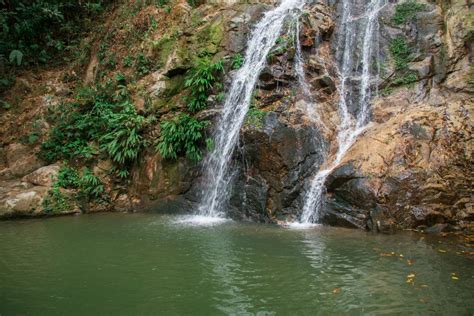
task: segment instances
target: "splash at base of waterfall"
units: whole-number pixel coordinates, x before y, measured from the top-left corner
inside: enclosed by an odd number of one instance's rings
[[[212,226],[222,224],[227,222],[231,222],[232,220],[227,218],[221,217],[204,216],[200,215],[184,215],[186,216],[181,216],[177,218],[174,222],[176,224],[183,224],[193,226]]]
[[[321,224],[313,223],[292,222],[286,222],[288,223],[281,224],[280,226],[291,229],[300,230],[311,229],[316,228],[322,226]]]

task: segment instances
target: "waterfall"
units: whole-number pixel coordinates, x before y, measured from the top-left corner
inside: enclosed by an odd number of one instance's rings
[[[384,0],[371,0],[369,4],[365,6],[365,11],[359,19],[352,18],[350,13],[353,12],[351,0],[343,0],[340,32],[341,36],[338,41],[338,49],[343,48],[342,57],[338,51],[342,64],[339,69],[340,83],[338,87],[340,98],[338,105],[339,109],[340,123],[337,139],[338,147],[334,160],[326,163],[328,167],[319,171],[311,181],[309,190],[306,195],[304,207],[299,223],[315,223],[319,222],[325,188],[324,184],[331,171],[338,166],[346,153],[353,144],[358,136],[362,133],[369,119],[370,112],[369,105],[372,93],[371,88],[371,80],[370,63],[373,52],[373,46],[379,42],[373,40],[374,34],[379,29],[378,20],[378,15]],[[355,118],[351,117],[348,110],[348,103],[352,103],[348,95],[348,90],[351,89],[350,80],[357,77],[360,81],[360,85],[358,105],[358,111]],[[357,20],[364,18],[365,22],[362,39],[362,56],[358,62],[363,66],[360,75],[355,70],[354,52],[357,39],[361,37],[357,32]]]
[[[223,206],[227,201],[228,194],[232,177],[229,173],[231,158],[238,141],[239,133],[249,107],[254,87],[262,70],[265,66],[267,56],[280,34],[284,22],[287,17],[291,16],[293,11],[301,9],[304,4],[304,0],[283,0],[279,6],[266,13],[252,31],[247,47],[243,65],[237,72],[232,82],[230,90],[224,103],[223,111],[219,119],[215,132],[214,149],[205,159],[203,168],[204,172],[204,183],[205,187],[198,211],[199,215],[210,217],[220,217],[224,216]]]
[[[294,17],[296,22],[295,25],[295,44],[296,48],[295,61],[294,65],[296,74],[298,79],[298,83],[302,90],[304,97],[308,100],[305,100],[305,106],[304,110],[312,121],[323,126],[324,126],[316,110],[316,106],[311,94],[309,85],[306,79],[304,68],[305,63],[303,57],[300,40],[299,25],[299,19],[300,15],[299,14]]]

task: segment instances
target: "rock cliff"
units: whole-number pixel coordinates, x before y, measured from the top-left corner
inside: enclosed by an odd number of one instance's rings
[[[84,211],[136,211],[189,212],[194,208],[206,183],[201,177],[200,163],[180,155],[175,159],[166,159],[152,146],[162,133],[160,122],[167,120],[186,110],[186,98],[190,93],[186,83],[189,73],[203,55],[212,60],[223,60],[225,72],[219,78],[222,87],[214,85],[206,99],[209,108],[194,113],[195,117],[213,122],[219,113],[226,90],[245,51],[247,38],[252,27],[273,4],[263,3],[208,2],[191,7],[186,1],[177,1],[166,7],[150,5],[133,6],[127,2],[113,7],[101,30],[84,39],[85,52],[73,63],[52,68],[20,72],[13,86],[3,94],[2,99],[13,107],[1,110],[0,188],[0,217],[33,216]],[[455,0],[449,2],[387,2],[380,11],[377,51],[373,66],[379,76],[371,84],[376,92],[370,102],[371,116],[369,124],[327,179],[322,219],[323,223],[387,232],[402,228],[473,231],[474,214],[473,197],[472,116],[474,109],[474,94],[472,56],[474,33],[474,19],[470,2]],[[309,86],[310,95],[304,95],[295,72],[295,21],[289,21],[267,59],[267,66],[260,76],[233,161],[234,178],[230,196],[229,215],[234,218],[270,222],[297,218],[301,212],[310,179],[334,156],[337,145],[339,84],[341,1],[319,1],[307,4],[299,18],[299,40],[305,62],[304,70]],[[143,132],[143,137],[149,141],[130,168],[130,175],[124,180],[111,175],[114,166],[108,157],[96,153],[91,161],[47,162],[38,152],[56,122],[50,115],[59,104],[75,101],[75,85],[95,85],[120,75],[127,79],[125,86],[138,114],[155,119]],[[44,206],[60,170],[66,164],[81,168],[87,165],[104,185],[105,198],[99,202],[73,198],[75,189],[64,189],[68,207],[57,212],[47,212]],[[354,1],[354,19],[359,19],[366,1]],[[315,121],[307,106],[316,108],[319,120]],[[202,133],[212,138],[212,123]],[[348,110],[354,114],[358,109],[355,101]],[[352,54],[361,55],[361,47],[355,46]],[[358,87],[360,78],[352,78],[351,85]],[[403,3],[409,3],[409,10],[401,11]]]

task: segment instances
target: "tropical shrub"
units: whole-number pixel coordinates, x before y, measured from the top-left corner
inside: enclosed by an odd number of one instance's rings
[[[190,88],[191,92],[187,100],[188,109],[192,112],[196,112],[207,107],[207,99],[211,90],[216,82],[218,75],[224,71],[222,59],[213,63],[209,58],[205,57],[197,61],[197,65],[188,72],[185,82],[185,87]]]
[[[232,57],[232,69],[238,69],[243,65],[244,61],[244,59],[243,57],[239,52]]]
[[[85,32],[90,24],[90,20],[100,13],[109,1],[105,0],[84,1],[68,0],[4,0],[0,2],[3,7],[0,11],[0,43],[0,55],[12,65],[26,65],[50,60],[55,53],[68,49],[71,45],[75,45],[79,34]]]
[[[408,0],[408,1],[398,4],[395,7],[395,12],[392,18],[392,20],[395,24],[400,25],[405,23],[415,18],[417,13],[425,9],[426,5],[421,3],[417,3],[416,1],[412,0]]]
[[[52,118],[57,123],[51,131],[47,140],[43,142],[41,146],[40,157],[49,162],[53,162],[59,160],[87,162],[99,154],[104,154],[115,163],[116,170],[120,171],[128,168],[137,158],[140,151],[145,146],[145,140],[142,133],[149,120],[137,113],[133,105],[127,99],[129,94],[123,91],[126,87],[123,82],[123,77],[118,75],[116,79],[115,92],[107,84],[96,88],[89,88],[80,90],[77,97],[78,101],[74,103],[63,104]],[[129,172],[119,172],[120,177],[124,177]]]
[[[407,85],[417,81],[418,79],[417,73],[409,69],[408,65],[412,60],[412,55],[411,50],[406,41],[403,37],[397,37],[390,42],[389,50],[395,65],[395,74],[391,82],[394,85]]]
[[[202,131],[208,123],[207,121],[200,121],[186,114],[181,114],[174,118],[174,119],[162,121],[160,125],[161,127],[161,131],[158,143],[156,147],[164,159],[175,159],[180,155],[185,155],[190,159],[196,161],[200,160],[202,158],[202,154],[200,147],[203,142],[203,135]]]

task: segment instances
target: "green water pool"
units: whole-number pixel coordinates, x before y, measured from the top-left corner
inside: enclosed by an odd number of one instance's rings
[[[211,225],[195,225],[182,222],[180,217],[151,214],[94,214],[70,217],[0,222],[0,315],[277,315],[410,315],[417,314],[472,315],[474,311],[474,259],[457,253],[457,249],[445,244],[443,239],[412,233],[400,233],[390,236],[373,234],[355,230],[319,226],[308,229],[289,229],[276,226],[249,223],[227,222]]]

